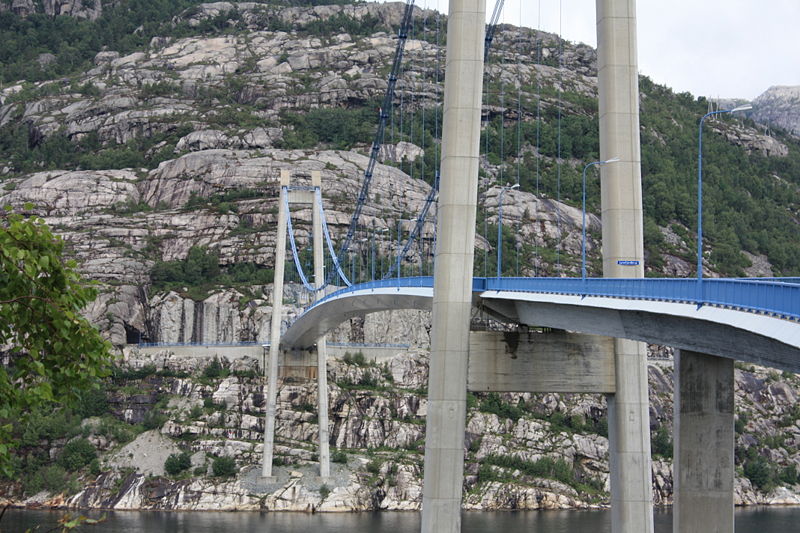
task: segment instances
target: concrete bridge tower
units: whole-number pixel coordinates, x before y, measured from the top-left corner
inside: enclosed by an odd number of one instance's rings
[[[597,20],[600,160],[618,157],[620,161],[612,165],[601,165],[602,252],[604,277],[639,278],[644,276],[642,200],[635,0],[596,0]],[[616,394],[608,395],[609,446],[611,485],[612,528],[614,532],[632,532],[653,533],[652,493],[646,344],[625,339],[615,339]]]
[[[471,291],[477,191],[486,0],[450,0],[446,60],[444,115],[437,251],[435,256],[431,362],[430,367],[422,519],[423,533],[459,533],[463,469],[463,441],[465,425]],[[604,275],[608,277],[643,277],[643,232],[640,165],[635,0],[597,0],[597,15],[601,158],[620,157],[620,163],[603,167],[601,177],[602,196]],[[614,533],[651,533],[653,529],[646,360],[646,349],[641,342],[615,340],[616,394],[609,396],[609,423],[612,479],[612,526]]]

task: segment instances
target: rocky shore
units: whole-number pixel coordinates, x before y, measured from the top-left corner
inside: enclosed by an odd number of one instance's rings
[[[40,443],[57,460],[70,440],[86,438],[96,450],[99,459],[96,471],[79,470],[73,490],[23,494],[25,483],[4,483],[1,490],[6,501],[16,506],[132,510],[238,510],[336,512],[421,509],[427,352],[423,349],[403,351],[381,363],[370,362],[353,353],[329,362],[332,477],[320,480],[316,452],[318,426],[314,409],[316,390],[314,382],[284,382],[279,391],[275,480],[263,481],[260,468],[263,428],[263,391],[258,358],[200,360],[163,351],[143,355],[135,348],[126,351],[127,376],[118,376],[104,391],[110,411],[133,429],[125,443],[103,417],[90,417],[82,421],[79,436]],[[574,509],[603,507],[609,504],[605,401],[599,395],[515,394],[470,394],[465,446],[464,508],[474,510],[541,509]],[[736,368],[737,456],[762,455],[777,468],[797,468],[800,424],[794,404],[800,391],[800,379],[756,368]],[[655,503],[670,505],[673,483],[668,450],[671,421],[672,367],[670,359],[656,358],[650,361],[651,426],[654,441],[653,482]],[[757,488],[739,467],[736,480],[736,505],[800,504],[800,486],[786,483]],[[183,453],[189,457],[187,468],[176,475],[164,471],[169,456]],[[217,458],[231,458],[236,466],[227,475],[215,475]]]

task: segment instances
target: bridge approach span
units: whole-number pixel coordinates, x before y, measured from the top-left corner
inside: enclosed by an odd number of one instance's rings
[[[800,373],[800,284],[783,280],[705,280],[699,290],[696,280],[670,279],[635,279],[515,278],[474,278],[473,283],[474,303],[496,317],[510,323],[561,329],[577,332],[637,340],[715,355]],[[309,308],[289,327],[281,340],[283,349],[305,349],[313,346],[317,338],[350,318],[378,311],[406,309],[430,310],[432,301],[432,277],[386,279],[357,285],[332,293]]]

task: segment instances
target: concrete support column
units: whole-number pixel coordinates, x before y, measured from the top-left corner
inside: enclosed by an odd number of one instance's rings
[[[434,270],[434,293],[432,309],[431,357],[429,377],[421,532],[427,533],[459,533],[461,528],[461,506],[464,458],[464,440],[474,239],[476,212],[483,63],[483,45],[486,19],[485,0],[450,0],[448,20],[439,212]]]
[[[614,339],[615,350],[616,394],[607,396],[609,428],[609,452],[611,491],[612,533],[653,533],[652,492],[647,371],[646,344],[622,339]]]
[[[730,533],[734,531],[734,509],[733,496],[735,467],[734,462],[734,360],[682,350],[675,355],[674,420],[674,475],[673,533]]]
[[[317,340],[318,419],[319,431],[319,451],[320,477],[326,478],[330,476],[329,431],[328,414],[327,356],[326,335]],[[325,283],[324,266],[322,223],[320,208],[315,202],[312,207],[313,256],[314,262],[314,285],[319,286]],[[312,170],[312,186],[318,190],[321,186],[321,172]],[[324,291],[320,291],[315,294],[317,300],[324,296]]]
[[[272,477],[272,463],[274,451],[274,440],[277,393],[278,360],[280,345],[284,273],[286,246],[287,222],[287,215],[284,198],[287,193],[286,188],[289,184],[290,175],[288,170],[282,170],[280,181],[281,190],[279,200],[278,223],[276,241],[272,298],[272,309],[269,360],[265,370],[267,384],[265,393],[266,401],[266,415],[264,439],[264,450],[262,464],[262,477]]]
[[[643,226],[640,158],[638,73],[637,62],[635,0],[597,0],[598,73],[600,140],[600,159],[620,158],[620,162],[601,166],[601,180],[603,273],[605,277],[643,278]],[[646,347],[643,343],[616,338],[615,349],[617,393],[609,398],[609,426],[612,508],[612,532],[617,533],[653,533]]]

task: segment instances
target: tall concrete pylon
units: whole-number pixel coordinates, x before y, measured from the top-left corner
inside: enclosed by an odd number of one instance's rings
[[[320,470],[319,474],[321,478],[329,478],[330,472],[329,430],[328,405],[327,362],[327,345],[326,336],[322,335],[317,342],[317,369],[318,391],[318,438]],[[312,208],[312,220],[314,279],[314,285],[318,287],[325,284],[322,221],[321,207],[314,201]],[[317,192],[321,190],[321,171],[311,171],[315,200]],[[315,301],[324,297],[325,290],[317,291]]]
[[[676,350],[674,368],[674,394],[673,533],[729,533],[734,531],[734,484],[735,472],[734,445],[735,437],[734,424],[735,402],[734,360],[686,350]]]
[[[459,533],[463,476],[463,442],[466,412],[469,324],[477,189],[485,16],[485,0],[450,0],[448,25],[440,203],[434,283],[422,519],[422,533]],[[620,158],[619,163],[601,167],[604,275],[608,277],[643,277],[643,228],[641,186],[635,0],[597,0],[598,66],[601,159]],[[653,533],[647,383],[646,348],[643,343],[615,339],[616,393],[608,396],[612,502],[612,529],[614,533]]]
[[[262,463],[262,477],[272,479],[272,462],[274,455],[274,442],[276,415],[278,371],[280,354],[280,343],[284,274],[288,220],[287,204],[294,203],[310,204],[312,208],[312,229],[314,272],[314,282],[317,287],[324,284],[324,264],[321,207],[317,203],[317,196],[321,187],[321,171],[311,171],[312,185],[311,191],[306,188],[292,189],[290,185],[290,170],[281,170],[278,222],[275,251],[271,328],[269,359],[265,369],[267,386],[266,395],[266,413],[263,456]],[[326,336],[322,335],[316,342],[317,357],[318,415],[319,435],[318,452],[320,467],[320,477],[324,479],[330,476],[327,367],[327,349]],[[315,299],[324,297],[324,291],[317,291]]]
[[[486,18],[485,0],[450,0],[448,19],[439,211],[434,269],[434,292],[432,308],[431,350],[425,447],[423,499],[421,532],[426,533],[459,533],[461,528],[461,510],[464,458],[464,439],[473,263],[480,140],[480,121],[482,100],[483,48]]]
[[[602,247],[604,277],[636,278],[644,276],[642,200],[635,0],[596,0],[597,19],[600,159],[620,158],[618,163],[601,166]],[[612,533],[653,533],[652,494],[646,347],[645,343],[615,338],[616,394],[608,396],[612,523]]]
[[[266,380],[266,414],[264,440],[264,448],[262,460],[262,478],[272,478],[272,463],[274,451],[274,441],[277,395],[277,387],[283,294],[287,223],[288,214],[285,207],[284,196],[290,180],[290,171],[281,169],[278,221],[275,250],[274,275],[272,297],[272,311],[269,358],[265,366]]]

